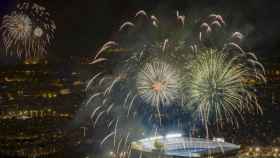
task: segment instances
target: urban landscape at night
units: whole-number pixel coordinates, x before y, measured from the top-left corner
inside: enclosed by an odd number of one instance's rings
[[[103,1],[77,0],[64,1],[46,0],[0,0],[1,23],[0,35],[0,158],[139,158],[193,158],[197,157],[214,158],[280,158],[280,40],[280,23],[277,16],[280,6],[278,1],[253,0],[245,1],[199,0],[194,2],[189,0],[167,1],[160,0],[150,1],[127,0],[121,1],[107,0]]]

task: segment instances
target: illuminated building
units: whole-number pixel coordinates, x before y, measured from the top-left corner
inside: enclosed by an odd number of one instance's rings
[[[52,155],[62,152],[66,148],[64,147],[79,145],[83,139],[84,135],[80,128],[74,129],[68,129],[67,127],[71,122],[76,112],[79,108],[84,96],[83,91],[83,83],[80,79],[79,73],[70,71],[71,69],[64,68],[58,69],[56,66],[48,65],[44,61],[43,64],[38,64],[38,61],[28,60],[24,64],[11,66],[11,65],[1,66],[0,75],[0,104],[1,102],[0,111],[0,155],[14,157],[34,157]]]
[[[157,136],[143,139],[136,141],[132,143],[132,148],[135,150],[146,153],[147,157],[149,157],[148,155],[155,157],[159,156],[170,157],[203,157],[227,155],[236,155],[241,146],[225,142],[224,139],[218,138],[212,140],[197,138],[185,137],[181,134],[175,133],[177,134],[168,134],[165,136]]]

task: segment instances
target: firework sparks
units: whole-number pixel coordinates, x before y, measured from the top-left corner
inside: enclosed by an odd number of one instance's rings
[[[45,8],[37,4],[33,4],[25,2],[24,3],[18,4],[16,10],[10,14],[3,17],[2,25],[1,27],[2,33],[3,43],[6,49],[7,54],[12,54],[16,53],[20,57],[40,56],[47,53],[47,48],[51,43],[52,38],[53,40],[56,27],[54,21],[50,19],[50,15]]]

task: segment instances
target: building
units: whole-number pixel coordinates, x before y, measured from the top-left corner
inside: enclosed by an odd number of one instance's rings
[[[21,157],[34,157],[58,154],[63,151],[68,147],[72,147],[78,145],[83,141],[84,133],[81,128],[70,129],[69,126],[81,104],[84,97],[84,84],[80,79],[79,73],[73,71],[69,66],[61,67],[44,63],[40,64],[36,62],[27,61],[23,64],[17,65],[4,65],[0,67],[0,124],[0,156]]]
[[[166,157],[203,157],[216,156],[214,157],[221,156],[229,156],[237,154],[241,146],[225,142],[223,139],[219,138],[213,139],[213,140],[198,138],[185,137],[180,134],[169,134],[165,136],[158,136],[142,139],[138,141],[132,143],[132,148],[137,151],[144,152],[147,157],[151,156],[160,155]]]

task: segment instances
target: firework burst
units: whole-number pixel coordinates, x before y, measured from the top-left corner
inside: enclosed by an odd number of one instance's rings
[[[258,63],[257,59],[252,63],[252,58],[245,57],[246,54],[232,56],[232,54],[225,52],[209,49],[204,49],[200,53],[192,63],[185,83],[189,96],[189,102],[188,106],[194,106],[195,110],[205,124],[212,119],[219,122],[223,120],[233,123],[237,123],[237,114],[242,117],[246,111],[252,112],[253,110],[261,111],[261,108],[256,98],[256,92],[253,85],[248,84],[247,81],[254,80],[264,82],[265,80],[263,76],[263,67],[260,65],[259,69],[253,63]]]
[[[136,84],[137,90],[140,96],[148,103],[152,105],[159,106],[160,104],[164,105],[168,105],[177,98],[179,89],[179,84],[178,86],[179,78],[178,74],[170,65],[160,62],[153,62],[145,65],[143,69],[138,73],[137,78]]]
[[[6,50],[7,54],[15,54],[20,57],[41,56],[47,53],[47,47],[51,44],[52,38],[53,40],[56,27],[54,21],[50,19],[50,15],[45,8],[35,3],[25,2],[18,4],[16,10],[10,14],[3,17],[2,26],[1,25],[3,43]]]

